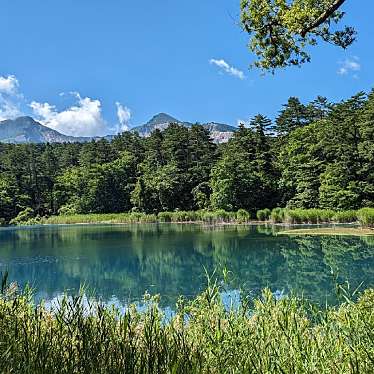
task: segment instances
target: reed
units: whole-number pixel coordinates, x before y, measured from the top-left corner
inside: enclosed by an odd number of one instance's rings
[[[266,221],[270,219],[271,213],[270,209],[267,208],[262,210],[257,211],[256,216],[259,221]]]
[[[12,287],[5,288],[0,298],[0,373],[59,373],[158,373],[360,373],[365,374],[374,372],[374,290],[365,290],[355,303],[344,295],[344,302],[338,307],[319,307],[297,297],[276,299],[269,290],[264,290],[262,297],[250,302],[244,298],[238,308],[227,308],[220,297],[222,290],[217,282],[209,284],[204,292],[190,302],[180,300],[175,314],[167,321],[155,298],[146,298],[146,311],[140,312],[132,305],[123,312],[86,299],[81,295],[71,298],[66,297],[51,311],[46,309],[44,304],[33,305],[27,293],[17,294]]]
[[[41,219],[40,223],[47,224],[76,224],[83,223],[81,224],[98,223],[152,223],[157,221],[157,216],[146,214],[133,212],[131,213],[124,213],[102,214],[78,214],[62,216],[53,216],[46,218]]]
[[[361,225],[368,227],[374,227],[374,208],[364,208],[357,211],[357,216],[359,221]]]
[[[284,208],[276,207],[278,208],[274,208],[271,212],[270,219],[273,223],[280,223],[284,222],[286,209]]]
[[[357,211],[353,210],[349,210],[347,211],[343,211],[335,212],[335,213],[332,218],[333,221],[339,223],[348,223],[357,222],[358,220],[357,215]]]
[[[77,214],[61,215],[41,218],[37,217],[28,218],[24,220],[20,218],[10,223],[17,225],[54,224],[63,224],[118,223],[145,223],[168,222],[180,223],[187,222],[193,222],[211,224],[219,224],[236,223],[241,224],[251,222],[252,217],[250,213],[244,209],[240,209],[236,212],[230,212],[223,210],[218,210],[212,211],[208,210],[188,211],[161,212],[157,214],[147,214],[139,212],[99,214]],[[257,211],[256,216],[259,221],[269,221],[273,223],[300,224],[344,223],[359,222],[362,226],[369,227],[374,227],[374,208],[364,208],[357,211],[338,211],[318,209],[291,209],[278,207],[272,210],[266,209]]]
[[[298,224],[307,223],[311,224],[326,223],[330,223],[335,213],[335,212],[331,210],[313,209],[287,209],[285,212],[285,217],[284,219],[286,223],[291,224]]]
[[[245,223],[250,222],[251,218],[251,215],[247,210],[243,209],[239,209],[236,214],[236,219],[238,223]]]

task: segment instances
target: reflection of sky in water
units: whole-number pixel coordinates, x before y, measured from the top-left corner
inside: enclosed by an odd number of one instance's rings
[[[250,226],[205,227],[197,225],[150,224],[146,225],[49,226],[45,227],[0,229],[0,271],[9,270],[11,280],[16,280],[22,287],[28,282],[35,290],[37,299],[55,300],[64,292],[76,295],[82,283],[100,299],[109,304],[124,306],[136,301],[140,307],[144,293],[160,294],[162,308],[173,310],[179,295],[192,298],[206,287],[205,269],[211,275],[215,269],[219,279],[226,268],[230,271],[229,283],[222,295],[225,304],[236,305],[239,298],[239,290],[252,298],[261,295],[262,288],[269,287],[277,299],[291,292],[300,294],[319,302],[336,302],[334,294],[335,280],[331,273],[331,267],[342,282],[348,280],[353,288],[363,282],[365,287],[374,286],[374,238],[344,237],[290,237],[273,235],[280,227]]]
[[[131,305],[135,306],[137,311],[142,312],[146,311],[149,307],[152,301],[142,301],[132,302],[130,301],[126,303],[120,300],[114,295],[108,300],[104,302],[98,300],[92,296],[83,294],[82,299],[82,305],[86,315],[92,314],[96,312],[98,303],[100,303],[108,308],[113,308],[123,315],[128,311]],[[221,299],[224,306],[227,311],[236,310],[240,307],[242,299],[240,290],[234,289],[233,289],[220,292]],[[58,294],[53,297],[48,299],[46,296],[48,296],[38,292],[35,296],[36,301],[39,300],[45,300],[44,304],[47,310],[54,312],[61,308],[62,301],[66,296],[70,303],[73,297],[64,294]],[[167,321],[171,319],[176,313],[176,306],[165,306],[161,309],[164,315],[164,320]],[[283,292],[278,290],[272,294],[278,300],[284,296]]]

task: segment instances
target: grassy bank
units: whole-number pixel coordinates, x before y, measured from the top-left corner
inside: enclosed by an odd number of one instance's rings
[[[272,210],[266,209],[260,210],[254,215],[243,209],[241,209],[236,212],[229,212],[222,210],[211,211],[207,210],[189,211],[161,212],[157,214],[148,214],[135,212],[125,213],[95,214],[85,214],[63,215],[40,218],[27,218],[13,221],[13,224],[23,225],[32,224],[80,224],[103,223],[114,223],[112,224],[171,222],[177,223],[184,222],[192,222],[210,224],[223,224],[234,223],[238,224],[247,223],[256,223],[260,222],[276,224],[311,224],[334,223],[358,223],[364,227],[374,227],[374,208],[365,208],[355,211],[339,211],[316,209],[296,209],[276,208]]]
[[[209,224],[230,223],[246,223],[251,221],[251,216],[246,210],[240,210],[237,212],[227,212],[223,210],[211,211],[199,210],[201,211],[187,211],[165,212],[161,212],[156,215],[152,214],[136,213],[101,214],[90,214],[58,216],[54,216],[47,218],[43,218],[38,222],[45,224],[57,224],[98,223],[144,223],[167,222],[201,222]]]
[[[335,223],[352,223],[356,222],[365,227],[374,227],[374,208],[364,208],[359,210],[339,211],[316,209],[298,209],[276,208],[271,211],[267,210],[262,210],[257,212],[257,216],[263,218],[260,220],[274,223],[295,224],[312,224]]]
[[[43,305],[33,306],[26,295],[16,295],[15,287],[11,287],[0,296],[0,373],[7,373],[145,373],[320,373],[371,373],[374,367],[374,290],[366,290],[355,304],[347,299],[340,307],[319,308],[294,297],[276,300],[268,289],[264,291],[262,298],[233,310],[227,310],[221,302],[220,289],[216,284],[212,284],[192,302],[179,304],[178,312],[166,324],[162,312],[155,301],[150,300],[145,312],[139,313],[135,307],[130,307],[124,314],[115,309],[95,305],[87,306],[82,297],[62,301],[52,314]]]

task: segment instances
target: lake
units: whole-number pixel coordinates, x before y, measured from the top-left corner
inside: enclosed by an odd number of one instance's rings
[[[173,308],[180,294],[192,299],[206,284],[205,270],[211,274],[216,268],[216,274],[220,276],[225,268],[230,271],[230,280],[226,287],[227,293],[235,295],[239,289],[252,296],[257,296],[264,287],[269,287],[276,295],[286,295],[292,292],[302,294],[319,303],[336,303],[335,283],[337,275],[340,282],[347,280],[353,289],[363,282],[363,288],[374,287],[374,237],[323,236],[305,237],[276,236],[279,227],[251,226],[219,226],[213,227],[184,224],[141,224],[137,225],[89,225],[0,228],[0,271],[8,270],[10,279],[24,287],[28,282],[34,288],[36,299],[54,300],[63,293],[73,294],[77,292],[81,284],[85,284],[96,296],[108,303],[125,305],[129,302],[139,302],[146,291],[152,294],[161,294],[161,306]]]

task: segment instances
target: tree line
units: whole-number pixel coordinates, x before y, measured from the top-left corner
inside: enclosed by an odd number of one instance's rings
[[[218,145],[213,142],[208,131],[197,124],[189,128],[174,123],[163,131],[155,130],[148,138],[141,138],[137,133],[125,132],[115,137],[111,142],[104,140],[85,143],[41,144],[0,144],[0,220],[5,224],[21,214],[32,217],[79,213],[112,213],[130,211],[153,213],[178,210],[223,209],[230,211],[245,209],[253,214],[260,209],[277,207],[300,208],[315,208],[343,210],[374,206],[374,91],[368,94],[361,92],[347,100],[331,104],[326,98],[320,97],[305,105],[297,97],[291,97],[283,107],[274,121],[261,114],[256,115],[248,124],[240,126],[228,143]]]

